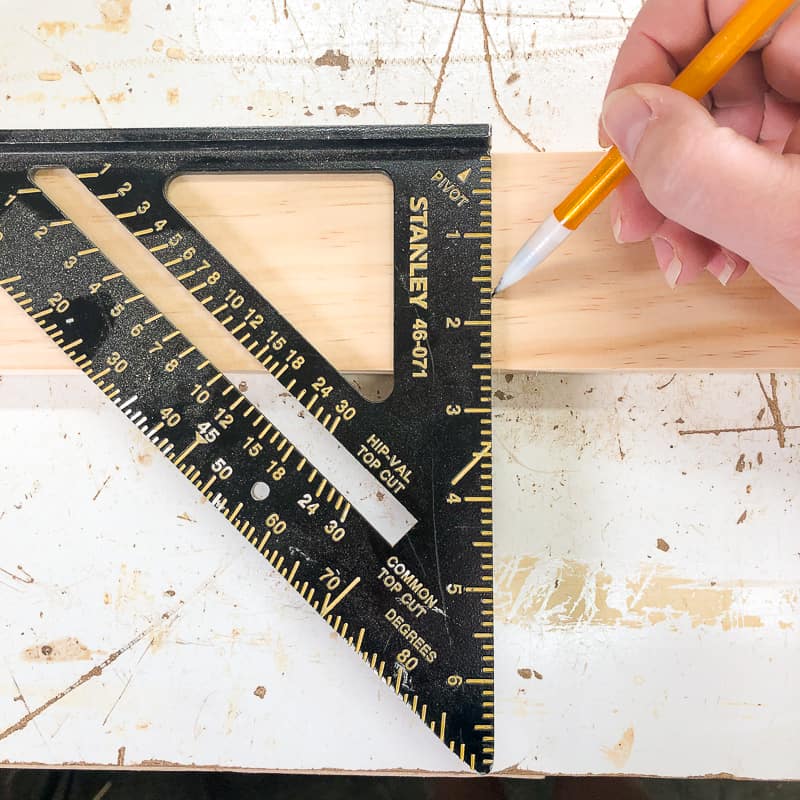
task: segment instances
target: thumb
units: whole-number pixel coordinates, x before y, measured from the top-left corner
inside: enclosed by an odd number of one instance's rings
[[[797,218],[800,205],[800,156],[776,154],[727,128],[720,127],[702,105],[682,93],[664,86],[638,84],[609,94],[603,110],[603,124],[639,182],[647,199],[666,217],[744,257],[787,298],[800,308],[800,225]]]

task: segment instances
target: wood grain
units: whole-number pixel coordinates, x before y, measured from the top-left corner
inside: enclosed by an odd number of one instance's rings
[[[668,289],[646,245],[620,247],[613,240],[603,208],[533,276],[496,300],[494,366],[501,370],[584,371],[686,369],[788,369],[800,367],[800,313],[752,272],[727,289],[707,275],[694,286]],[[180,177],[170,185],[169,198],[341,370],[355,372],[391,371],[391,201],[389,184],[382,176],[209,176]],[[596,160],[596,154],[495,154],[494,159],[494,268],[496,277],[533,228]],[[51,371],[71,368],[70,363],[4,293],[0,293],[0,370]],[[165,289],[163,309],[180,327],[197,331],[198,345],[227,370],[248,370],[255,366],[242,349],[225,341],[227,334],[204,318],[198,329],[198,305],[172,285],[173,279],[154,268],[147,288],[157,300]]]

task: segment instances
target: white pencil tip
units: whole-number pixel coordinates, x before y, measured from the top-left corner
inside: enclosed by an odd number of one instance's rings
[[[534,233],[513,258],[497,285],[492,296],[496,295],[523,279],[541,263],[569,237],[571,231],[562,225],[555,215],[550,215]]]
[[[493,298],[500,293],[506,288],[506,283],[504,275],[497,284],[493,290],[491,297]]]

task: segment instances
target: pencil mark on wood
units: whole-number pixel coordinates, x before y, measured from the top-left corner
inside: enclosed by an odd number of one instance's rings
[[[450,58],[455,36],[460,23],[466,2],[466,0],[460,0],[457,14],[446,48],[444,55],[442,56],[439,73],[434,87],[433,94],[428,114],[427,123],[431,123],[435,114],[437,102]]]

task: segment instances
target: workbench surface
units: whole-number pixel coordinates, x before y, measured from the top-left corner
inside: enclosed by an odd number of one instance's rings
[[[794,683],[800,623],[800,567],[795,449],[800,423],[800,379],[774,374],[672,374],[495,374],[496,768],[517,774],[606,773],[689,776],[722,773],[755,778],[800,778],[796,743],[800,701]],[[458,771],[462,767],[283,582],[79,374],[63,374],[0,375],[0,762],[302,770]],[[597,113],[615,52],[640,4],[634,0],[390,0],[384,2],[92,0],[43,0],[6,9],[0,36],[0,127],[65,127],[367,123],[493,122],[495,151],[594,149]],[[237,375],[257,402],[267,376]]]

